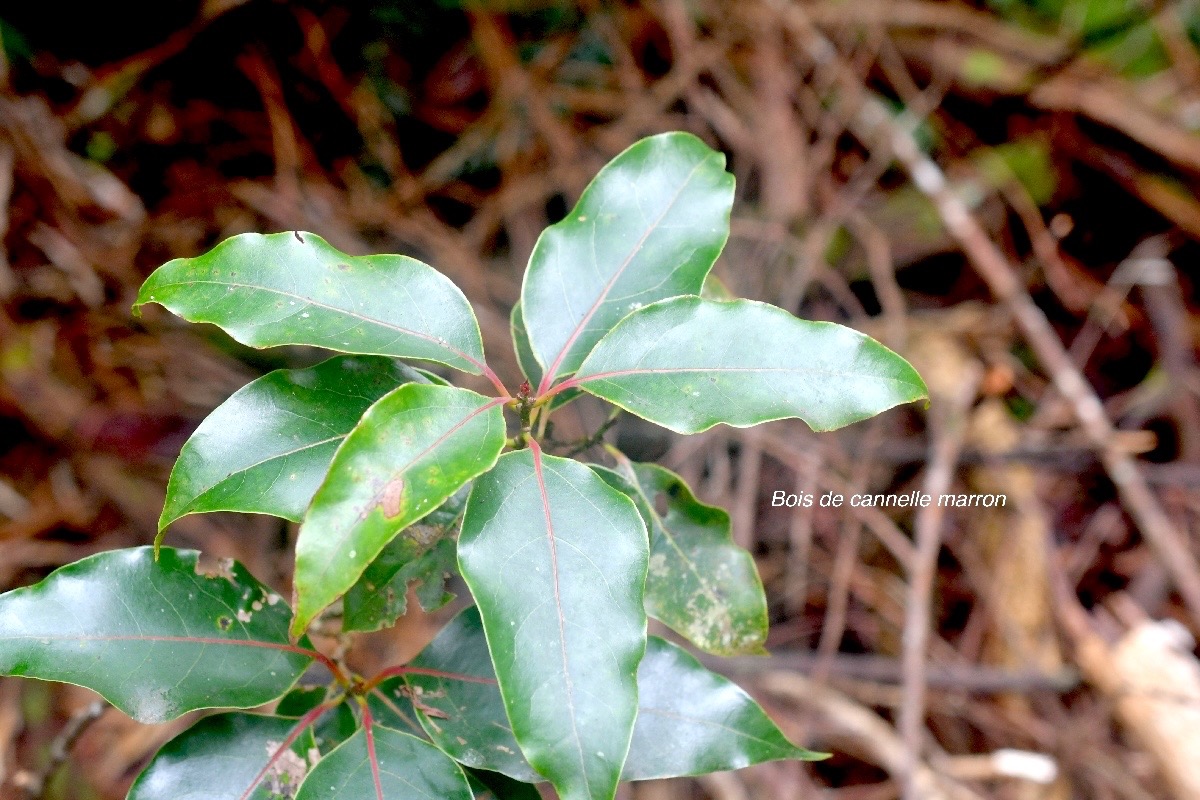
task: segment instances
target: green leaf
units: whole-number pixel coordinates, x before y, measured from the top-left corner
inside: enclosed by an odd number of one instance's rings
[[[503,455],[493,470],[477,479],[468,502],[459,542],[460,570],[478,604],[507,713],[520,746],[532,766],[554,784],[563,800],[613,797],[628,747],[637,706],[636,667],[646,646],[643,598],[648,545],[644,526],[631,501],[579,462],[543,455],[535,441],[530,449]]]
[[[404,676],[413,694],[421,701],[416,710],[420,723],[436,745],[466,766],[498,772],[520,781],[534,782],[545,780],[533,770],[522,754],[508,721],[490,657],[481,619],[477,608],[469,607],[450,620],[427,647],[407,665],[411,668],[473,677],[492,682],[485,683],[410,673]]]
[[[395,800],[474,800],[469,785],[460,767],[451,759],[435,747],[415,737],[376,724],[365,727],[326,756],[312,769],[296,796],[296,800],[364,800],[368,798]]]
[[[415,583],[417,599],[425,611],[432,611],[443,606],[455,596],[445,589],[447,576],[457,575],[456,543],[453,535],[460,521],[469,491],[469,485],[464,485],[441,506],[403,535],[389,542],[345,596],[343,606],[343,630],[370,632],[391,625],[407,611],[407,592],[410,584]]]
[[[229,238],[201,257],[175,259],[158,268],[141,287],[134,309],[153,301],[191,322],[216,323],[240,343],[259,348],[290,344],[311,345],[342,352],[413,358],[437,362],[475,375],[486,371],[480,330],[468,301],[453,283],[424,263],[402,255],[348,256],[311,233],[286,232],[264,235],[249,233]]]
[[[809,759],[821,756],[791,744],[751,697],[727,679],[708,671],[682,649],[656,637],[649,637],[646,654],[638,670],[639,710],[622,781],[701,774],[714,771],[734,769],[771,760],[792,758]],[[409,674],[404,677],[430,713],[421,713],[421,722],[437,745],[466,766],[494,771],[528,782],[538,779],[517,751],[497,686],[429,675]],[[470,607],[454,618],[410,666],[488,679],[494,677],[477,610]]]
[[[343,630],[369,632],[392,626],[407,610],[407,591],[410,583],[416,583],[416,596],[423,610],[429,612],[440,608],[455,597],[445,589],[447,575],[457,574],[456,543],[452,538],[426,538],[443,535],[437,529],[417,524],[389,543],[346,594],[343,605]]]
[[[98,692],[118,708],[141,722],[154,723],[170,720],[192,710],[217,707],[255,707],[282,695],[314,659],[314,651],[288,644],[287,630],[290,613],[287,603],[234,562],[213,576],[198,571],[196,551],[162,548],[158,563],[150,546],[101,553],[60,568],[38,584],[0,595],[0,673],[77,684]]]
[[[721,279],[715,273],[710,272],[706,277],[700,296],[706,299],[721,301],[730,301],[738,299],[737,297]]]
[[[559,376],[574,372],[597,341],[630,311],[663,298],[700,292],[706,276],[727,241],[734,177],[724,170],[724,157],[690,134],[674,132],[643,139],[620,154],[597,174],[566,219],[546,229],[536,242],[522,286],[521,307],[533,354],[543,373],[537,393],[542,395]]]
[[[722,509],[700,503],[680,476],[659,466],[618,460],[618,472],[592,466],[602,478],[632,498],[650,531],[650,557],[645,599],[647,612],[705,650],[720,655],[763,654],[768,628],[768,615],[765,595],[752,555],[733,542],[729,515]],[[660,502],[665,509],[664,515],[657,512]]]
[[[926,397],[926,385],[907,361],[866,335],[833,323],[801,320],[774,306],[747,300],[721,302],[692,297],[679,297],[650,305],[626,317],[599,343],[576,374],[559,388],[580,388],[678,433],[698,433],[721,423],[742,428],[772,420],[797,416],[817,431],[832,430],[875,415],[894,406]]]
[[[182,448],[168,484],[166,500],[159,523],[159,531],[185,514],[214,511],[263,512],[299,522],[326,472],[335,450],[372,403],[399,385],[411,381],[426,383],[425,375],[385,357],[338,356],[308,369],[276,370],[243,387],[209,415]]]
[[[785,759],[815,760],[826,757],[791,744],[755,701],[733,682],[704,668],[696,659],[679,647],[657,637],[650,637],[646,655],[638,671],[639,713],[633,743],[622,780],[645,780],[731,770],[769,761]]]
[[[505,443],[505,427],[499,399],[490,399],[464,389],[406,383],[373,405],[336,453],[327,476],[314,497],[298,537],[295,575],[296,615],[292,625],[292,635],[299,635],[319,612],[352,587],[370,564],[398,533],[436,509],[468,481],[493,466]]]
[[[410,698],[410,690],[403,677],[394,677],[386,680],[372,690],[367,699],[373,717],[380,724],[422,737],[426,737],[426,732],[418,721],[418,715]]]
[[[514,305],[511,314],[510,325],[514,347],[520,367],[532,389],[536,389],[541,381],[542,377],[542,369],[533,353],[524,321],[520,301]],[[554,410],[567,404],[583,393],[577,390],[568,390],[557,394],[549,401],[549,410]]]
[[[512,335],[514,348],[522,373],[532,387],[536,388],[542,377],[542,368],[533,352],[524,320],[520,299],[512,308],[510,319],[510,330]]]
[[[289,748],[284,746],[289,737],[297,733],[297,719],[239,713],[227,713],[206,717],[163,746],[131,787],[127,800],[273,800],[292,796],[308,771],[309,755],[305,739],[300,737]]]
[[[358,723],[348,703],[342,702],[325,713],[313,724],[308,741],[322,753],[329,751],[353,734],[358,729]],[[297,686],[281,698],[275,709],[275,716],[299,718],[312,711],[330,698],[330,686]]]
[[[297,685],[281,698],[276,706],[276,716],[287,717],[300,717],[311,711],[325,701],[328,695],[328,687],[319,685]]]

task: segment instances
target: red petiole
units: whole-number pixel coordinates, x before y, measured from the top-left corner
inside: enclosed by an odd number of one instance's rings
[[[456,673],[447,672],[439,670],[401,665],[388,668],[382,671],[364,685],[361,691],[365,692],[373,690],[381,683],[388,678],[404,675],[421,675],[451,680],[490,685],[497,685],[497,681],[493,679]]]
[[[301,717],[288,735],[271,756],[267,763],[254,778],[239,800],[247,800],[259,784],[267,775],[282,755],[287,752],[304,731],[310,726],[316,722],[318,718],[326,712],[340,705],[342,698],[338,697],[320,704]]]

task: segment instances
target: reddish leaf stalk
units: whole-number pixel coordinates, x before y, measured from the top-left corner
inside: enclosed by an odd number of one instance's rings
[[[373,729],[374,721],[368,704],[361,696],[357,698],[362,710],[362,719],[364,727],[369,762],[371,769],[377,800],[384,800],[378,759],[376,751]]]
[[[499,393],[498,398],[505,402],[509,402],[513,399],[511,394],[497,374],[490,367],[485,364],[478,364],[482,369],[484,376],[491,382],[493,386]]]
[[[304,655],[319,662],[331,671],[340,684],[349,685],[349,679],[341,668],[330,658],[317,650],[289,644],[283,644],[253,640],[239,640],[214,637],[194,637],[151,635],[139,636],[44,636],[28,637],[43,640],[74,640],[117,642],[123,641],[186,643],[221,646],[236,646],[254,647]]]
[[[324,702],[303,715],[271,756],[268,761],[254,778],[239,800],[247,800],[282,755],[287,752],[303,732],[310,726],[323,714],[339,705],[341,701],[341,697]]]
[[[547,391],[540,393],[537,399],[537,404],[541,404],[545,402],[555,395],[574,387],[580,385],[583,381],[577,379],[572,377],[555,386]]]
[[[570,350],[597,311],[608,297],[614,286],[646,242],[652,232],[656,230],[668,213],[674,206],[683,190],[682,184],[666,207],[646,230],[642,234],[639,239],[607,282],[591,306],[580,321],[576,325],[567,341],[560,350],[550,367],[546,371],[538,387],[538,395],[543,397],[557,375],[558,371]],[[698,165],[691,170],[693,174],[700,165]],[[690,173],[687,180],[691,179]]]
[[[497,685],[497,681],[493,679],[450,672],[433,669],[401,665],[387,668],[379,673],[363,686],[362,692],[372,691],[387,678],[404,675],[421,675],[451,680],[490,685]]]
[[[375,697],[400,719],[406,723],[416,734],[423,735],[424,731],[416,721],[412,719],[397,706],[394,701],[378,688],[371,688],[370,693]]]

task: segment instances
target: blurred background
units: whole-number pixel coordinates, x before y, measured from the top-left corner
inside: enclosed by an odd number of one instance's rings
[[[1193,636],[1200,632],[1200,388],[1195,357],[1200,247],[1200,4],[1191,0],[489,0],[182,0],[178,2],[2,3],[0,20],[0,590],[32,584],[60,565],[100,550],[149,543],[177,449],[207,412],[259,373],[320,358],[304,349],[255,352],[156,309],[131,317],[136,287],[155,266],[245,231],[312,230],[349,253],[400,252],[424,259],[450,276],[476,305],[491,362],[511,386],[519,381],[506,321],[537,233],[567,212],[598,167],[642,135],[687,129],[726,153],[738,183],[731,240],[715,271],[732,293],[866,330],[912,360],[930,383],[932,402],[820,437],[794,421],[683,438],[623,418],[607,436],[634,457],[680,470],[704,501],[730,507],[737,540],[754,552],[771,601],[771,657],[708,662],[749,689],[793,739],[834,757],[622,789],[624,800],[803,798],[1014,798],[1200,798],[1200,675]],[[135,725],[82,689],[0,678],[0,798],[121,798],[151,753],[191,720],[158,727]],[[176,523],[167,541],[243,561],[263,580],[286,591],[293,527],[265,517],[205,514]],[[1004,493],[1000,509],[774,508],[769,500],[777,493]],[[356,640],[348,657],[361,667],[414,654],[446,616],[411,614],[396,630]],[[562,439],[585,434],[604,422],[604,410],[580,401],[556,417]]]

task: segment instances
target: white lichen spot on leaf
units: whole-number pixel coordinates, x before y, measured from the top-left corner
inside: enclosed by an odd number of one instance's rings
[[[291,800],[296,794],[307,773],[309,766],[306,761],[293,751],[288,749],[278,755],[264,778],[265,785],[272,800]],[[268,757],[274,757],[283,745],[279,742],[267,741],[266,746]],[[313,754],[310,750],[308,758],[313,759]]]
[[[195,567],[195,574],[210,579],[224,579],[232,583],[235,582],[234,568],[235,562],[233,558],[222,558],[217,560],[213,566],[207,566],[202,558],[197,560]]]

